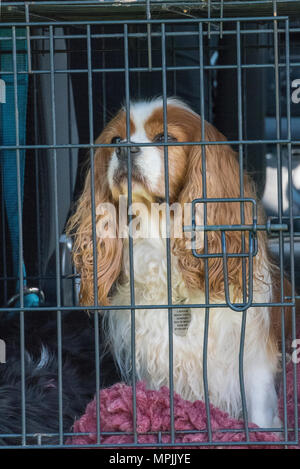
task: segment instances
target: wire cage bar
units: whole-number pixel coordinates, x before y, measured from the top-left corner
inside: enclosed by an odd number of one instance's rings
[[[300,137],[299,128],[300,108],[292,97],[300,64],[300,45],[299,2],[278,0],[175,2],[103,2],[74,0],[63,2],[2,2],[0,31],[1,127],[5,130],[5,113],[12,112],[13,139],[4,138],[4,131],[0,133],[1,214],[0,331],[7,348],[6,361],[0,361],[0,384],[6,387],[10,369],[18,375],[12,395],[16,402],[17,414],[10,428],[5,408],[0,413],[0,443],[3,448],[27,447],[176,448],[299,446],[297,361],[292,357],[297,339],[297,305],[300,276],[298,266],[300,231],[297,177]],[[163,141],[138,143],[141,149],[162,148],[164,167],[164,202],[167,206],[165,247],[166,269],[166,303],[142,304],[136,299],[134,249],[132,229],[133,213],[128,213],[128,236],[129,304],[102,305],[98,295],[99,257],[97,234],[97,177],[95,170],[97,152],[113,148],[125,151],[127,162],[127,191],[129,208],[134,200],[130,111],[135,99],[148,98],[161,95],[163,119]],[[170,152],[175,148],[201,148],[202,193],[192,200],[190,221],[184,224],[183,231],[191,235],[193,256],[204,264],[203,303],[183,303],[188,312],[203,311],[202,373],[205,428],[178,430],[175,425],[176,401],[174,377],[176,350],[174,322],[183,305],[174,301],[171,239]],[[248,313],[251,308],[280,308],[281,370],[277,385],[282,401],[281,423],[275,428],[256,428],[249,419],[244,360]],[[137,353],[138,347],[136,338],[137,314],[143,310],[152,311],[154,323],[161,310],[165,311],[168,346],[168,379],[169,425],[167,430],[141,432],[139,426]],[[241,402],[240,427],[215,429],[212,422],[208,364],[209,334],[212,314],[216,310],[240,314],[240,335],[237,356]],[[111,310],[129,313],[131,365],[130,381],[131,431],[104,430],[102,390],[121,379],[118,370],[105,369],[102,315]],[[93,304],[79,304],[80,276],[72,264],[72,244],[66,235],[66,223],[83,188],[85,166],[90,168],[89,175],[93,272]],[[236,151],[239,167],[239,198],[208,196],[207,152],[219,145],[230,145]],[[260,246],[259,234],[265,235],[280,272],[278,300],[257,301],[253,293],[253,268]],[[168,140],[168,98],[176,94],[186,100],[201,118],[200,139],[180,142]],[[31,421],[33,411],[31,373],[51,363],[56,361],[44,389],[55,389],[50,418],[40,412],[38,431]],[[124,141],[105,143],[95,140],[122,103],[126,112],[126,135]],[[14,180],[16,199],[17,245],[13,245],[10,230],[5,167],[6,158],[15,164]],[[210,290],[210,262],[219,258],[223,265],[224,301],[213,301]],[[208,224],[208,218],[213,205],[217,208],[236,204],[240,215],[238,224]],[[233,259],[241,260],[242,301],[233,300],[227,264]],[[76,433],[72,426],[94,397],[95,401],[95,429]],[[208,141],[205,135],[205,119],[223,130],[229,141]],[[76,374],[75,383],[83,397],[73,414],[68,409],[68,390]],[[250,172],[257,186],[261,201],[245,196],[244,171]],[[240,233],[241,251],[228,251],[228,239],[234,231]],[[221,252],[210,252],[209,233],[220,235]],[[82,357],[76,350],[75,334],[84,339]],[[266,222],[261,222],[256,214],[262,204],[266,212]],[[286,338],[286,317],[291,317],[291,338]],[[50,339],[52,359],[42,356]],[[250,204],[253,221],[247,222],[245,212]],[[201,251],[197,247],[197,235],[204,237]],[[286,271],[292,287],[288,293],[285,284]],[[69,360],[77,373],[67,375]],[[202,223],[197,222],[197,209],[201,205]],[[270,435],[270,440],[255,438],[261,433]],[[232,434],[243,436],[237,442],[229,440]],[[38,297],[34,306],[29,301],[33,293]],[[21,87],[24,82],[26,97],[24,106]],[[89,383],[81,389],[86,371]],[[74,443],[76,437],[85,438],[84,443]]]

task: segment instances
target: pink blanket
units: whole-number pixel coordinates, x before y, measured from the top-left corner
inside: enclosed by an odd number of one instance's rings
[[[158,442],[158,432],[168,432],[170,428],[170,417],[169,394],[168,388],[163,387],[158,391],[147,390],[143,382],[138,382],[136,388],[138,442],[141,444]],[[124,432],[131,433],[133,429],[132,387],[119,383],[100,392],[100,398],[101,432]],[[179,395],[174,395],[174,419],[176,434],[176,442],[180,443],[201,442],[207,442],[207,417],[204,403],[200,401],[192,402],[184,400]],[[242,421],[232,419],[225,413],[211,405],[211,424],[213,441],[218,442],[220,448],[224,442],[230,448],[230,442],[241,442],[245,441],[244,425]],[[87,407],[84,415],[74,423],[73,433],[88,433],[84,435],[75,435],[67,440],[67,444],[78,444],[83,445],[96,444],[97,440],[96,433],[97,424],[96,411],[96,400],[94,399]],[[250,431],[250,440],[254,442],[261,442],[260,445],[240,445],[236,448],[279,448],[278,442],[282,441],[283,436],[277,433],[258,431]],[[287,421],[289,429],[294,427],[294,401],[293,366],[292,362],[287,365],[286,373],[287,381]],[[129,434],[121,434],[117,435],[105,435],[101,437],[101,444],[118,444],[122,445],[133,442],[133,436]],[[298,415],[300,415],[300,367],[298,364],[298,381],[297,385],[298,403]],[[279,412],[283,422],[284,410],[283,392],[281,392],[279,403]],[[161,433],[161,442],[170,443],[170,435],[166,433]],[[294,433],[290,432],[289,439],[295,439]],[[191,433],[192,430],[203,431],[200,433]],[[272,445],[265,445],[264,442],[272,442]],[[179,433],[180,430],[188,431],[185,433]],[[234,430],[229,432],[223,431],[227,429]],[[249,425],[255,428],[253,424]]]

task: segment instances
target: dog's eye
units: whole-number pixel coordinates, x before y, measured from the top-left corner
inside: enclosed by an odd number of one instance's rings
[[[159,133],[161,134],[158,134],[154,137],[153,142],[158,143],[164,143],[164,133]],[[167,136],[167,142],[175,142],[178,140],[173,135],[169,134]]]
[[[111,140],[111,144],[117,144],[121,142],[122,140],[123,139],[119,136],[114,136]]]

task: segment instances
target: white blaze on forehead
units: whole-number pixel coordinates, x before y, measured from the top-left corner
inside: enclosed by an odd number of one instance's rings
[[[153,100],[145,101],[130,102],[130,111],[131,117],[135,116],[136,119],[145,123],[146,121],[157,108],[163,108],[164,102],[162,97],[159,97]],[[173,97],[167,98],[167,105],[175,106],[188,111],[194,114],[196,114],[188,105],[179,99]],[[124,110],[126,113],[126,109],[124,106]]]
[[[151,189],[154,189],[158,184],[161,178],[163,168],[161,154],[160,150],[156,147],[150,147],[146,146],[141,148],[141,153],[136,157],[135,162],[136,167],[140,170],[141,175],[145,178]],[[131,142],[139,144],[144,143],[152,143],[146,135],[145,124],[150,117],[154,110],[161,106],[162,104],[161,100],[156,100],[151,102],[144,102],[132,103],[130,109],[130,113],[135,129],[134,133],[130,136]]]
[[[130,102],[130,115],[135,125],[141,125],[143,126],[155,110],[163,106],[163,102],[161,98],[150,101],[146,101]],[[124,108],[125,112],[127,110]]]

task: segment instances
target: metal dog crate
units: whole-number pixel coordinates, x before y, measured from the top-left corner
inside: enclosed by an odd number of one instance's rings
[[[0,92],[2,111],[8,102],[15,117],[14,139],[0,141],[2,172],[0,196],[1,203],[0,246],[0,337],[6,344],[6,364],[0,362],[0,376],[4,366],[10,366],[10,339],[19,352],[19,380],[12,392],[18,392],[19,415],[14,431],[3,430],[10,416],[0,402],[0,438],[2,447],[61,447],[73,433],[64,426],[64,320],[74,315],[74,322],[89,309],[92,328],[92,359],[94,386],[91,397],[110,382],[102,375],[100,313],[105,308],[98,305],[83,307],[78,305],[78,280],[70,259],[71,245],[64,233],[66,221],[82,188],[84,168],[87,159],[92,165],[96,138],[123,101],[127,106],[131,98],[177,95],[187,101],[198,113],[224,133],[239,155],[241,175],[244,167],[253,174],[268,217],[267,225],[270,247],[280,267],[282,286],[284,271],[288,272],[292,286],[292,297],[286,297],[282,287],[280,306],[282,310],[282,365],[284,370],[292,349],[284,338],[284,311],[289,305],[293,312],[293,339],[297,338],[295,305],[300,278],[300,225],[300,181],[297,172],[300,162],[300,105],[297,93],[300,83],[300,6],[298,1],[279,0],[193,1],[103,1],[86,0],[46,1],[33,2],[5,1],[1,3],[0,46],[1,55]],[[55,320],[54,340],[57,363],[57,429],[51,432],[41,423],[39,431],[31,431],[28,404],[26,391],[28,370],[26,366],[27,351],[31,352],[31,344],[50,317]],[[7,152],[15,162],[14,187],[17,199],[17,255],[13,255],[5,194],[4,157]],[[284,395],[284,417],[281,430],[282,440],[275,445],[289,446],[299,444],[298,429],[296,363],[293,367],[293,423],[287,417],[287,395]],[[172,383],[170,379],[170,443],[163,444],[159,433],[154,447],[186,446],[175,442]],[[205,443],[188,443],[188,447],[221,446],[213,437],[208,400],[206,395],[207,423]],[[132,443],[120,447],[147,447],[138,442],[135,383],[133,371],[133,422]],[[251,442],[252,428],[248,428],[247,413],[244,407],[244,441],[227,445],[274,445],[274,442]],[[242,369],[247,310],[243,307],[239,363]],[[103,446],[100,413],[96,424],[97,446]],[[25,305],[29,293],[37,295],[39,300],[35,307]],[[34,336],[28,337],[31,321],[38,321]],[[7,110],[0,114],[1,128],[5,128]],[[286,375],[283,371],[280,385],[286,394]],[[25,86],[26,99],[20,98],[20,86]],[[212,305],[206,303],[207,320]],[[48,416],[40,414],[36,417],[43,422]],[[244,403],[245,397],[241,377],[241,392]],[[131,305],[133,320],[136,305]],[[12,322],[16,333],[12,340]],[[170,319],[173,306],[168,304]],[[170,364],[172,368],[172,351],[170,347]],[[25,117],[25,130],[20,128]],[[236,433],[237,429],[223,430]]]

